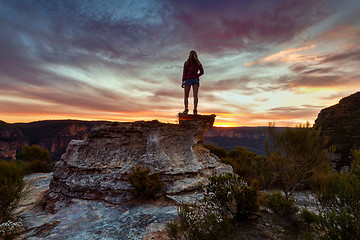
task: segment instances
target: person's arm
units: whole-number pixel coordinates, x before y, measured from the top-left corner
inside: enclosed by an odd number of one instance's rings
[[[185,61],[184,65],[183,70],[182,82],[186,81],[185,80],[185,79],[187,72],[187,65]]]
[[[199,67],[200,73],[198,73],[198,75],[199,77],[204,74],[204,71],[202,66],[201,63]]]

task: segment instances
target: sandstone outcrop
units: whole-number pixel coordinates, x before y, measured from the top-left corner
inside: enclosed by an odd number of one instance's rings
[[[27,143],[24,137],[22,132],[17,128],[11,124],[6,123],[2,121],[0,121],[0,159],[6,159],[11,160],[15,159],[17,152],[21,151],[23,145]]]
[[[133,198],[132,189],[126,179],[132,168],[139,165],[143,167],[150,168],[153,173],[159,173],[164,184],[164,194],[174,199],[184,193],[191,194],[201,190],[207,179],[214,172],[219,173],[232,172],[231,166],[222,164],[217,157],[202,146],[203,136],[212,125],[215,115],[207,119],[180,121],[180,124],[167,124],[156,121],[146,121],[121,123],[117,122],[106,123],[93,129],[84,140],[75,140],[71,141],[65,153],[55,167],[50,187],[50,195],[98,200],[103,200],[110,203],[118,204]]]
[[[65,151],[70,141],[74,139],[84,139],[94,126],[104,123],[104,121],[91,121],[69,120],[48,120],[46,121],[40,121],[28,123],[17,123],[11,124],[1,121],[0,122],[0,159],[16,160],[15,159],[16,154],[20,152],[25,144],[30,145],[36,144],[49,151],[52,160],[59,160],[61,156]]]
[[[338,169],[344,166],[349,166],[350,162],[351,150],[360,146],[360,91],[340,100],[338,104],[321,110],[315,122],[314,128],[321,129],[322,133],[326,136],[329,141],[329,145],[334,145],[336,148],[336,153],[333,157],[334,163]]]

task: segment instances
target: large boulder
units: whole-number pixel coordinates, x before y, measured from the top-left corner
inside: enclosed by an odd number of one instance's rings
[[[66,197],[93,200],[103,200],[117,205],[133,198],[132,187],[127,183],[127,178],[133,167],[140,166],[151,169],[152,173],[159,173],[164,186],[163,194],[173,199],[185,193],[189,194],[201,191],[203,185],[207,183],[207,178],[214,172],[218,174],[232,171],[231,166],[222,164],[217,157],[202,146],[203,136],[213,123],[215,116],[209,116],[208,118],[194,119],[187,121],[182,121],[178,124],[169,124],[156,121],[122,122],[116,122],[106,123],[93,129],[84,140],[75,140],[71,141],[65,153],[55,167],[50,187],[50,197]]]
[[[338,169],[350,165],[351,150],[360,147],[360,91],[340,100],[338,104],[332,106],[321,110],[315,122],[314,128],[321,130],[325,137],[329,140],[328,144],[336,146],[336,151],[333,157],[334,163]]]

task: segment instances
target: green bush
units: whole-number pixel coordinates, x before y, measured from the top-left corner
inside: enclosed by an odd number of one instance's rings
[[[177,223],[175,222],[170,222],[166,225],[167,227],[167,231],[170,237],[174,239],[177,239],[179,235],[180,229]]]
[[[236,217],[238,220],[246,219],[250,216],[259,211],[259,207],[258,192],[257,188],[250,186],[250,187],[246,185],[241,185],[235,189],[234,194],[235,199],[237,208]]]
[[[208,149],[209,149],[211,153],[215,154],[217,157],[221,159],[221,158],[225,158],[227,156],[227,152],[226,152],[225,148],[221,148],[208,144],[204,144],[203,146]]]
[[[22,150],[23,151],[17,154],[17,159],[18,159],[24,162],[24,167],[26,171],[27,174],[39,172],[51,172],[55,164],[51,162],[51,158],[49,152],[46,150],[37,145],[27,146],[29,145],[24,145]]]
[[[17,221],[9,220],[0,224],[0,239],[7,240],[11,240],[16,238],[19,234],[23,228],[23,225],[20,219]]]
[[[301,219],[305,220],[303,221],[308,224],[308,226],[312,224],[316,221],[317,217],[317,215],[316,214],[311,212],[307,209],[306,208],[304,209],[303,210],[300,215]]]
[[[156,195],[160,192],[163,186],[163,184],[160,180],[160,176],[157,172],[157,174],[151,174],[151,170],[148,168],[142,168],[141,166],[137,166],[133,168],[131,173],[128,177],[128,181],[134,189],[137,196],[155,199]]]
[[[350,173],[355,175],[360,176],[360,149],[356,149],[352,151],[352,156],[351,169]]]
[[[328,240],[333,239],[360,239],[360,176],[356,174],[356,171],[352,168],[350,173],[335,173],[323,176],[319,179],[313,187],[314,194],[319,202],[319,213],[314,224],[319,231],[320,238]],[[351,167],[358,167],[354,163]]]
[[[288,199],[283,195],[279,192],[276,192],[268,194],[265,197],[264,205],[269,208],[272,212],[278,215],[283,217],[287,217],[291,218],[298,210],[296,206],[294,204],[294,199],[290,198]]]
[[[207,205],[203,202],[194,206],[186,205],[180,205],[178,208],[178,214],[180,219],[180,223],[179,230],[182,230],[181,235],[185,237],[185,239],[192,240],[211,240],[224,239],[230,233],[234,231],[234,227],[232,226],[227,218],[219,215],[217,211],[213,211],[209,207],[209,205]],[[175,238],[181,234],[178,231],[175,236],[171,236]],[[172,226],[172,230],[176,227]]]
[[[218,210],[222,216],[225,216],[229,218],[233,218],[242,219],[247,218],[257,212],[259,209],[258,192],[256,188],[247,186],[245,182],[234,174],[228,173],[217,176],[214,175],[209,178],[209,184],[205,188],[205,192],[204,199],[205,203],[214,209]]]
[[[253,181],[257,181],[257,182],[261,188],[267,188],[271,187],[273,177],[273,173],[267,161],[266,157],[262,156],[258,156],[258,155],[249,151],[243,147],[237,147],[236,149],[232,150],[228,153],[226,157],[221,159],[222,162],[231,165],[233,168],[233,172],[245,179],[249,186]]]
[[[15,162],[8,162],[4,160],[0,160],[0,224],[11,219],[14,211],[17,207],[21,199],[24,197],[23,190],[25,186],[25,183],[23,179],[25,175],[23,168]]]
[[[204,202],[209,206],[218,211],[220,215],[224,216],[228,216],[232,218],[236,215],[235,189],[237,186],[245,184],[240,178],[230,173],[219,175],[218,176],[214,175],[209,178],[209,184],[205,187]]]
[[[205,188],[204,199],[192,205],[182,205],[178,207],[178,212],[180,220],[180,224],[172,223],[168,224],[168,233],[174,238],[182,234],[185,236],[185,239],[226,239],[226,236],[233,232],[235,228],[233,224],[237,220],[242,220],[258,212],[259,208],[257,188],[247,186],[243,180],[234,174],[229,173],[216,176],[215,174],[209,178],[209,183]]]
[[[286,198],[289,198],[292,194],[294,190],[310,185],[310,182],[317,176],[330,171],[329,160],[328,160],[326,151],[324,151],[324,143],[323,139],[320,135],[320,131],[316,131],[308,126],[310,125],[308,124],[304,126],[301,125],[295,128],[287,128],[281,133],[276,132],[274,126],[270,124],[268,131],[269,138],[264,142],[267,150],[269,164],[275,175],[276,184],[284,193]],[[269,144],[272,143],[272,148]]]

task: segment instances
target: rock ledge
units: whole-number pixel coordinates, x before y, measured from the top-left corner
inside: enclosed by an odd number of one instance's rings
[[[110,203],[119,204],[133,198],[131,186],[127,183],[126,179],[132,168],[138,165],[149,168],[155,173],[159,173],[164,184],[164,193],[170,197],[187,193],[191,194],[201,190],[203,185],[207,183],[207,179],[214,171],[218,174],[232,171],[231,166],[222,164],[219,159],[202,146],[203,136],[212,126],[215,116],[208,118],[201,117],[184,121],[179,124],[171,124],[161,123],[156,120],[152,121],[126,122],[116,122],[106,123],[93,129],[84,140],[75,140],[71,141],[65,153],[55,167],[52,180],[50,184],[50,196],[57,196],[95,200],[103,200]]]

